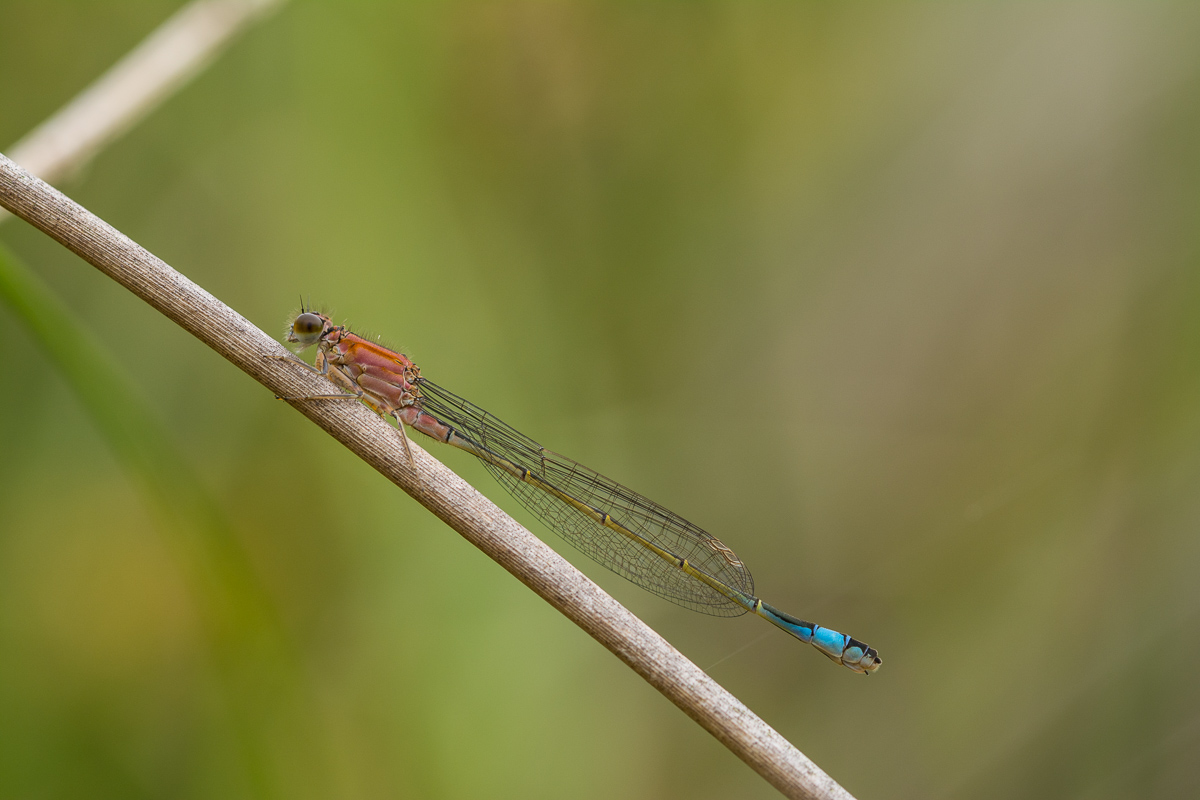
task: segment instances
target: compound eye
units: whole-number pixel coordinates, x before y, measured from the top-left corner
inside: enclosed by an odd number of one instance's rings
[[[298,345],[297,352],[318,343],[325,330],[326,318],[318,314],[310,312],[305,312],[298,315],[292,322],[286,336],[286,341]]]
[[[323,329],[323,320],[317,314],[307,312],[299,315],[293,324],[293,330],[300,337],[305,338],[309,338],[320,333]]]

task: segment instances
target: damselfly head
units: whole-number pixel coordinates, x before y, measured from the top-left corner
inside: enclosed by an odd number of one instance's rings
[[[329,318],[316,312],[301,310],[290,322],[286,334],[287,341],[296,345],[295,350],[301,351],[319,342],[330,323]]]

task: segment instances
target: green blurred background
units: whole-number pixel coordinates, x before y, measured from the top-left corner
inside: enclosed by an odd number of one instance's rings
[[[1200,10],[1194,3],[321,3],[297,0],[257,27],[63,189],[271,333],[279,331],[301,292],[408,352],[428,375],[552,447],[629,484],[722,537],[750,566],[766,601],[870,641],[886,662],[870,680],[849,673],[758,621],[712,619],[671,606],[593,565],[531,520],[467,455],[427,446],[601,583],[860,798],[1174,798],[1200,795],[1200,312]],[[139,405],[74,389],[22,317],[0,304],[6,356],[0,422],[0,797],[689,798],[774,797],[768,785],[588,637],[285,404],[87,265],[20,221],[7,221],[0,239],[56,291],[76,321],[102,342],[149,411],[135,414],[181,461],[165,500],[96,420]],[[181,5],[177,0],[0,0],[0,148],[11,144],[78,92]]]

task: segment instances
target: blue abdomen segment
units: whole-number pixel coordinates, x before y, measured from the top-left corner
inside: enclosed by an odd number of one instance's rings
[[[811,644],[832,660],[856,672],[863,674],[871,674],[883,664],[876,651],[866,644],[847,635],[792,616],[758,600],[753,607],[755,613],[804,642]]]

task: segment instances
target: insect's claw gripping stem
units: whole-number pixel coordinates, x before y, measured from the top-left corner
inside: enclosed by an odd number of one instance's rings
[[[266,360],[275,360],[287,362],[293,365],[298,366],[312,373],[326,377],[328,370],[327,366],[318,367],[308,363],[294,354],[279,355],[275,354],[267,354],[260,357]]]
[[[274,360],[283,361],[300,364],[309,369],[313,369],[313,367],[298,357],[292,354],[283,355],[273,354],[266,354],[261,356],[262,359],[267,360]]]

